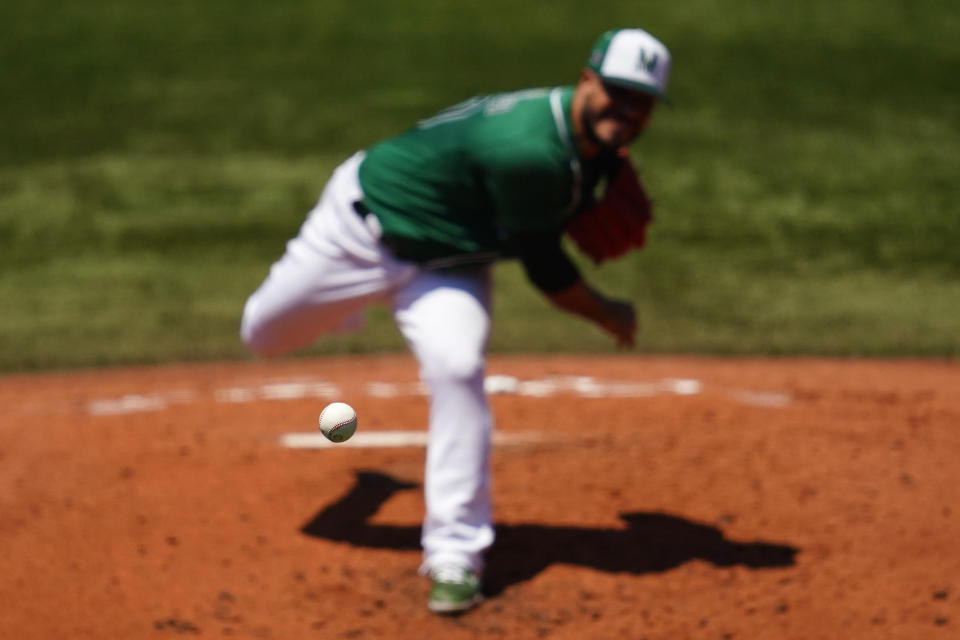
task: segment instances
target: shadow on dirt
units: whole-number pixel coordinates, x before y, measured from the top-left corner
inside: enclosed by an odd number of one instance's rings
[[[511,585],[528,580],[553,563],[574,564],[608,572],[653,573],[667,571],[697,558],[720,567],[739,565],[757,569],[793,566],[798,549],[792,546],[762,542],[736,542],[725,539],[720,529],[666,513],[621,513],[626,529],[609,529],[528,524],[496,526],[497,541],[488,554],[484,580],[486,593],[494,596]],[[401,550],[419,550],[420,527],[372,525],[366,522],[394,492],[420,487],[377,472],[362,471],[356,473],[357,483],[342,499],[324,509],[300,530],[307,535],[364,547]]]

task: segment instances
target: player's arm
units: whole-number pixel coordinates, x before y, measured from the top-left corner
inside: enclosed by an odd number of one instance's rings
[[[487,189],[499,214],[501,224],[508,234],[506,241],[510,252],[520,258],[529,279],[556,307],[591,321],[613,335],[620,346],[632,346],[636,329],[636,317],[632,304],[606,297],[587,285],[561,245],[563,218],[558,214],[567,208],[569,195],[569,177],[550,162],[545,162],[535,149],[530,155],[503,154],[503,150],[512,147],[500,146],[496,161],[488,164]]]
[[[636,314],[632,303],[607,297],[595,290],[581,279],[566,289],[546,294],[553,304],[566,311],[590,320],[615,337],[618,346],[633,347],[637,327]]]
[[[606,297],[588,285],[582,278],[577,268],[563,250],[559,234],[524,234],[513,237],[512,241],[514,252],[520,259],[531,282],[558,308],[593,322],[615,337],[619,346],[633,346],[637,326],[635,311],[631,303]]]

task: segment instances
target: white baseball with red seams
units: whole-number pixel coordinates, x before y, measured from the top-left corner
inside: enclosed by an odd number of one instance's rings
[[[357,414],[351,406],[342,402],[334,402],[324,408],[319,417],[319,429],[328,440],[337,443],[344,442],[354,435],[357,427]]]

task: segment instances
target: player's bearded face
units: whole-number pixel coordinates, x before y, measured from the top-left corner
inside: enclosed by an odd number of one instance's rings
[[[628,144],[641,134],[648,122],[655,104],[655,98],[644,93],[604,83],[596,78],[594,85],[594,90],[590,92],[583,109],[583,121],[584,129],[595,144],[609,150],[618,149]]]

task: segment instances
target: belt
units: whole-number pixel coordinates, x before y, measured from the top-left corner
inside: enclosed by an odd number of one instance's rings
[[[479,265],[487,265],[499,255],[494,252],[487,252],[475,254],[458,254],[456,250],[439,246],[432,242],[384,234],[380,239],[380,243],[389,249],[394,255],[402,260],[416,263],[427,269],[447,270],[456,269],[474,269]],[[359,217],[364,221],[369,214],[377,215],[360,200],[353,202],[352,207]]]
[[[362,200],[357,200],[352,203],[352,207],[362,221],[366,222],[367,217],[370,215],[376,215],[371,209],[364,204]],[[402,249],[398,245],[396,239],[388,236],[382,236],[379,240],[379,242],[391,250],[396,255],[399,257],[403,257],[401,254]]]
[[[358,200],[353,203],[353,208],[356,213],[362,218],[366,218],[367,215],[373,213],[363,202],[362,200]]]

